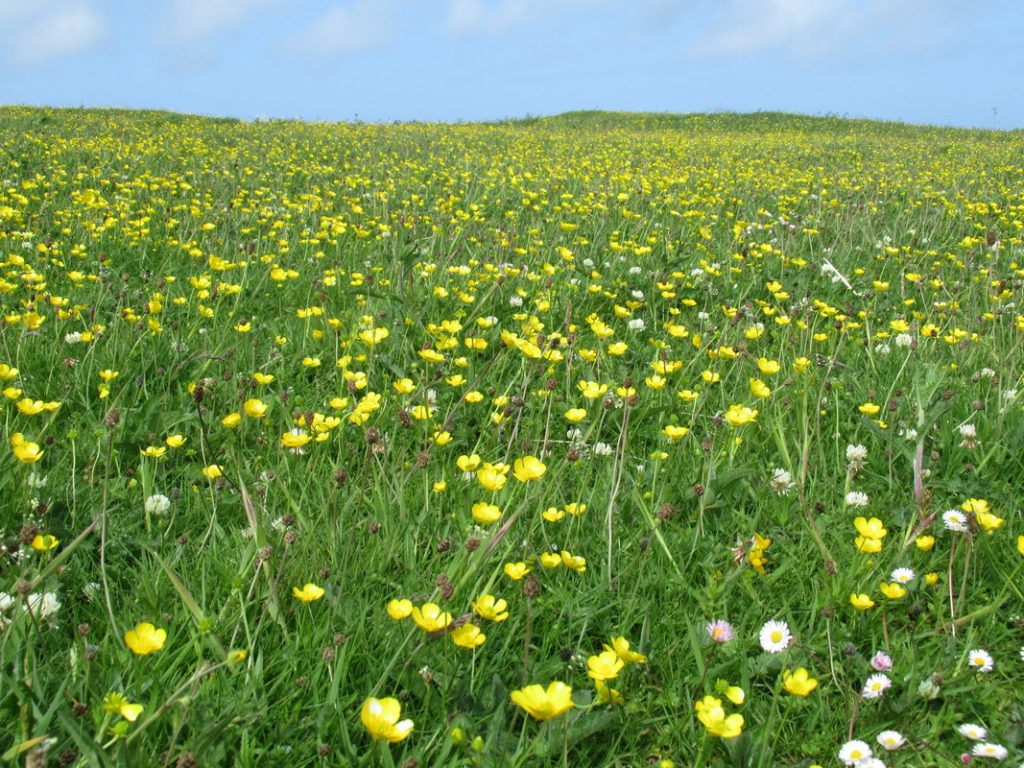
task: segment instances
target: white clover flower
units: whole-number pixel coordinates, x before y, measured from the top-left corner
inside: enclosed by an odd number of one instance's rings
[[[893,340],[897,347],[904,348],[910,347],[913,343],[913,339],[911,335],[906,333],[900,333]]]
[[[858,491],[849,491],[844,498],[847,505],[857,507],[864,507],[868,505],[869,501],[868,495],[866,493]]]
[[[642,268],[638,266],[633,266],[629,268],[628,273],[631,275],[638,275],[642,273]]]
[[[70,344],[75,344],[81,342],[81,333],[77,332],[70,332],[65,335],[64,338],[65,343]]]
[[[845,450],[845,454],[848,461],[864,461],[867,456],[867,448],[860,444],[848,444]]]
[[[32,489],[42,489],[47,485],[48,477],[38,475],[35,471],[31,471],[26,480],[26,485]]]
[[[41,593],[34,593],[27,596],[26,603],[26,610],[38,619],[47,620],[54,616],[59,610],[61,605],[55,593],[51,592]]]
[[[518,308],[522,306],[523,302],[522,296],[514,295],[509,298],[509,305],[514,308]]]
[[[769,482],[773,492],[780,496],[786,496],[796,486],[790,474],[787,470],[780,468],[774,468],[772,476]]]
[[[877,343],[874,348],[874,352],[882,356],[888,356],[891,352],[891,348],[889,344],[883,343]]]
[[[144,508],[146,513],[151,514],[161,515],[165,513],[169,510],[171,504],[169,498],[161,494],[155,494],[148,497],[144,503]]]
[[[0,612],[4,612],[10,609],[14,605],[16,601],[15,597],[5,592],[0,592]]]
[[[641,318],[635,318],[629,320],[627,324],[628,329],[632,331],[643,331],[645,327],[645,321]]]
[[[983,378],[991,379],[996,376],[996,371],[990,368],[984,367],[980,372],[980,376]]]
[[[611,445],[603,442],[597,442],[593,448],[593,454],[600,456],[610,456],[614,451]]]

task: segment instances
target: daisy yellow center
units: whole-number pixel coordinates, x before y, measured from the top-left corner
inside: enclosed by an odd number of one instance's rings
[[[781,642],[782,638],[782,634],[780,630],[775,630],[770,633],[770,638],[773,643]]]

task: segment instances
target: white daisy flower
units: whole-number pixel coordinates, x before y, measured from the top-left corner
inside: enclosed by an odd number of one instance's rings
[[[880,673],[869,676],[862,691],[862,696],[866,699],[875,699],[879,698],[891,687],[892,683],[891,679],[887,675]]]
[[[968,529],[966,514],[960,510],[955,508],[950,509],[943,513],[942,518],[946,529],[955,532],[966,532]]]
[[[891,580],[900,584],[907,584],[915,578],[915,573],[911,568],[901,567],[893,570],[891,574]]]
[[[978,741],[985,739],[988,734],[987,730],[981,726],[973,723],[964,723],[959,726],[957,730],[963,736],[971,740]]]
[[[859,740],[852,740],[845,743],[840,749],[838,755],[839,759],[847,766],[858,766],[863,761],[871,758],[873,754],[871,748],[866,742]]]
[[[976,757],[991,758],[989,759],[1001,760],[1008,757],[1008,750],[1003,746],[998,744],[982,742],[975,744],[972,750],[972,755]]]
[[[877,743],[888,751],[894,751],[900,748],[906,744],[906,739],[902,734],[894,730],[885,730],[878,734],[876,738]]]
[[[792,640],[792,636],[787,623],[783,621],[771,620],[764,624],[760,631],[759,636],[760,643],[764,651],[770,653],[778,653],[786,649],[790,644]]]
[[[986,673],[991,671],[994,667],[994,661],[991,655],[986,651],[982,649],[971,649],[968,654],[968,663],[976,671],[980,673]]]

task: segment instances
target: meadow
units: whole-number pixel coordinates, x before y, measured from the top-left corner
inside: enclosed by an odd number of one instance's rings
[[[972,131],[775,114],[674,116],[585,113],[491,124],[387,125],[246,122],[157,113],[0,108],[0,535],[0,749],[6,762],[38,766],[790,766],[937,766],[1024,762],[1024,527],[1018,506],[1024,480],[1024,308],[1024,133]]]

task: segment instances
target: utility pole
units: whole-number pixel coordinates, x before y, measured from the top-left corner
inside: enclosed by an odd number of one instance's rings
[[[997,125],[998,111],[997,107],[992,107],[993,119],[993,130],[997,130]]]

